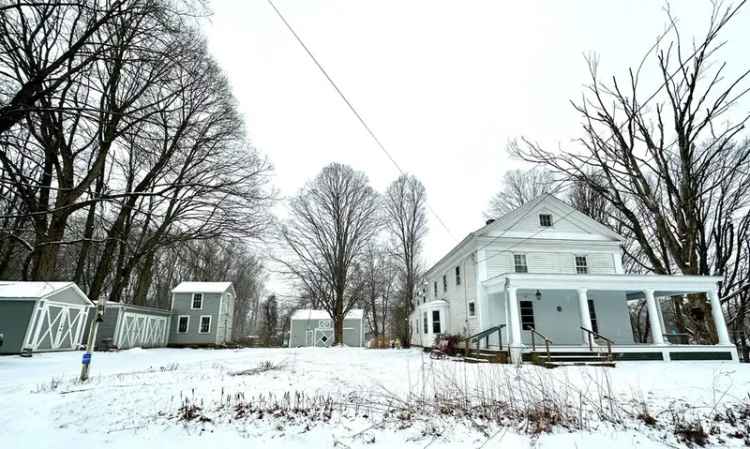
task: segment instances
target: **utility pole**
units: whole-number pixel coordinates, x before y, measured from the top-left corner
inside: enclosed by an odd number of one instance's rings
[[[89,369],[92,353],[94,350],[98,328],[100,324],[103,320],[105,300],[102,300],[101,307],[97,306],[96,311],[96,317],[92,322],[90,328],[85,351],[82,358],[82,363],[80,376],[79,380],[83,382],[89,379]]]

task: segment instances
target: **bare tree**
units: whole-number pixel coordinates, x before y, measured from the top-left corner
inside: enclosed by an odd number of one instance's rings
[[[726,114],[747,92],[748,70],[731,79],[725,79],[726,63],[714,63],[716,52],[723,44],[718,36],[744,5],[745,1],[726,7],[715,3],[706,35],[689,46],[684,44],[675,20],[666,10],[672,25],[670,32],[662,35],[653,49],[663,86],[653,95],[641,91],[639,80],[641,71],[652,52],[647,55],[637,69],[629,71],[626,84],[614,77],[609,84],[599,79],[597,59],[588,58],[591,82],[581,100],[573,105],[583,119],[584,135],[576,148],[551,153],[527,138],[514,146],[513,153],[530,162],[538,163],[566,176],[567,180],[591,190],[615,212],[612,216],[636,244],[626,249],[631,260],[638,261],[644,270],[658,273],[711,274],[724,276],[726,280],[721,286],[720,295],[725,297],[742,288],[746,280],[734,273],[741,266],[732,261],[742,255],[736,242],[749,240],[748,229],[740,224],[746,219],[750,205],[750,145],[739,137],[748,115],[731,122]],[[675,304],[680,327],[698,340],[714,340],[713,329],[701,318],[710,316],[704,295],[690,295],[686,308],[704,310],[693,319],[681,311],[682,303]]]
[[[422,248],[422,241],[427,231],[426,206],[426,191],[423,185],[416,177],[409,175],[402,175],[388,186],[385,197],[385,209],[387,216],[387,226],[394,243],[396,257],[399,259],[403,282],[401,289],[401,300],[394,309],[393,317],[398,326],[398,331],[402,344],[408,345],[410,340],[408,318],[414,309],[416,288],[421,273],[420,260]]]
[[[352,289],[352,269],[365,250],[367,245],[380,229],[381,221],[378,209],[380,203],[378,194],[371,188],[365,175],[343,164],[333,163],[324,168],[314,179],[306,184],[297,195],[289,201],[290,217],[281,228],[280,236],[284,245],[291,253],[289,257],[279,260],[291,274],[300,279],[318,295],[318,300],[334,321],[334,344],[341,344],[343,340],[343,321],[345,316],[356,304],[358,299],[350,294]]]
[[[391,302],[399,291],[399,267],[389,248],[376,242],[371,242],[367,247],[362,262],[359,266],[358,274],[361,279],[361,292],[362,304],[370,332],[375,339],[388,334],[388,325],[391,321]]]
[[[260,330],[259,334],[261,345],[268,347],[277,345],[279,343],[278,334],[279,315],[278,302],[275,296],[271,295],[264,301],[261,304]]]
[[[518,169],[506,171],[503,176],[502,184],[499,191],[493,195],[490,201],[488,209],[484,214],[486,218],[497,218],[507,213],[520,207],[530,201],[546,193],[552,193],[554,189],[553,178],[551,172],[545,168],[536,167],[526,170],[522,170]]]

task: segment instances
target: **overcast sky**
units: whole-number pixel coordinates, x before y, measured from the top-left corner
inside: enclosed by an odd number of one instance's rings
[[[523,135],[548,145],[568,145],[579,133],[579,120],[568,101],[579,97],[588,76],[583,54],[595,52],[601,57],[600,74],[624,76],[629,66],[635,66],[667,24],[663,2],[649,0],[529,1],[350,1],[274,0],[281,11],[400,164],[425,184],[430,204],[448,226],[448,233],[431,215],[424,260],[430,265],[483,222],[482,214],[504,171],[520,165],[505,154],[506,142]],[[275,184],[282,196],[291,195],[331,161],[343,162],[366,173],[375,189],[382,191],[398,174],[265,1],[212,0],[213,15],[206,29],[210,49],[230,79],[252,143],[270,158],[275,168]],[[746,47],[750,10],[746,8],[724,36],[731,41],[724,50],[733,73],[749,65]],[[679,17],[683,34],[700,36],[708,24],[709,1],[676,1],[671,10]],[[659,83],[654,77],[642,84],[648,95]],[[278,278],[270,287],[281,289]]]

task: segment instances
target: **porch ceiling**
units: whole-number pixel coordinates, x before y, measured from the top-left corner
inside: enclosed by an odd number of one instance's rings
[[[652,275],[602,274],[589,274],[585,275],[573,274],[524,273],[505,273],[493,277],[482,282],[483,286],[489,294],[503,292],[506,287],[540,289],[544,288],[551,289],[574,290],[582,288],[593,290],[612,290],[633,291],[654,290],[676,292],[707,292],[717,289],[717,283],[723,278],[715,276],[686,276]]]

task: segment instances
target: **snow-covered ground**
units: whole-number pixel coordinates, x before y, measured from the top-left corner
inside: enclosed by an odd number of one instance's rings
[[[444,448],[512,447],[657,448],[680,446],[670,423],[695,416],[710,417],[747,402],[750,389],[750,365],[698,362],[667,363],[647,362],[619,363],[616,368],[570,367],[547,370],[531,366],[471,365],[448,360],[434,361],[419,350],[372,350],[348,348],[327,348],[218,350],[156,349],[93,354],[92,379],[83,385],[77,382],[81,352],[38,354],[32,358],[0,357],[0,448],[68,448],[95,447],[179,449],[215,447],[311,448],[324,447],[385,447]],[[558,423],[536,434],[522,416],[499,424],[496,417],[483,422],[482,412],[458,414],[455,399],[462,394],[478,402],[504,401],[513,410],[548,402],[570,416],[581,417],[576,427]],[[742,447],[746,443],[742,435],[728,436],[728,432],[747,426],[747,417],[732,425],[705,419],[710,445]],[[633,416],[641,407],[657,420],[657,426],[649,426]],[[180,408],[185,404],[199,408],[196,419],[185,420]],[[604,423],[591,416],[599,413],[609,414]],[[240,376],[237,372],[259,368],[263,368]]]

